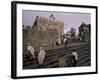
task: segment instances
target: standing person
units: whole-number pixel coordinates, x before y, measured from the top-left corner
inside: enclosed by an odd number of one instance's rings
[[[73,63],[75,62],[75,56],[71,55],[68,57],[67,67],[73,67]]]
[[[29,44],[31,43],[27,43],[27,50],[29,54],[30,55],[32,56],[30,57],[35,59],[36,58],[34,52],[35,52],[34,48]]]
[[[75,50],[74,48],[72,53],[73,59],[73,63],[72,61],[73,65],[73,66],[77,66],[78,56],[78,54]]]
[[[64,43],[65,48],[67,48],[68,40],[66,37]]]
[[[56,45],[58,46],[59,45],[58,40],[57,38],[56,40]]]
[[[61,45],[61,39],[59,35],[58,40],[58,44]]]
[[[40,52],[38,54],[38,61],[40,66],[43,66],[43,64],[46,53],[42,47],[40,47]]]
[[[74,49],[72,53],[68,58],[68,62],[67,67],[73,67],[77,66],[78,56],[77,51],[76,53]]]
[[[64,37],[64,42],[63,40],[65,46],[66,37]]]

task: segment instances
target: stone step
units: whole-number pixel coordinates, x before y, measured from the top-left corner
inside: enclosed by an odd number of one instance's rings
[[[59,65],[57,61],[56,63],[54,63],[45,67],[49,68],[53,68],[58,67],[58,66]]]
[[[49,68],[53,68],[58,66],[59,65],[57,61],[56,63],[51,64],[53,65],[48,65],[47,67]],[[84,65],[89,66],[89,64],[87,64],[91,62],[89,60],[88,63],[87,62],[78,64],[82,66]],[[80,61],[80,60],[79,59],[79,61]],[[66,64],[67,66],[67,63]]]
[[[58,64],[58,61],[48,65],[48,66],[46,66],[46,68],[55,68],[55,67],[58,67],[59,64]],[[79,60],[80,64],[78,66],[89,66],[90,64],[87,64],[91,62],[89,60],[88,63],[86,61],[82,63]],[[31,65],[31,68],[30,69],[36,69],[36,68],[39,68],[39,65],[38,64]],[[32,67],[32,66],[34,66]],[[88,60],[88,59],[87,59]],[[66,63],[67,64],[67,63]],[[27,68],[27,67],[26,68]],[[29,67],[28,68],[29,68]]]
[[[54,64],[57,63],[58,63],[58,59],[56,58],[54,59],[53,59],[47,62],[45,62],[45,65],[48,66],[52,64],[52,68]],[[68,56],[71,54],[68,54],[63,57],[67,57],[65,58],[68,59]],[[87,52],[90,52],[88,51],[86,52],[82,52],[82,54],[79,55],[82,55],[83,53],[87,54]],[[80,56],[79,60],[81,58]],[[84,57],[86,56],[81,56]]]
[[[79,65],[87,62],[91,60],[90,59],[89,54],[86,58],[85,56],[85,59],[81,60],[83,59],[79,60],[78,65],[79,63]]]
[[[56,49],[56,51],[52,52],[49,56],[47,51],[46,57],[50,56],[48,57],[52,56],[56,56],[56,53],[58,55],[60,53],[64,53],[70,50],[70,49],[60,49],[62,50]],[[24,59],[25,62],[27,59]],[[80,47],[79,46],[79,48],[80,48]],[[71,49],[71,50],[72,50],[73,49]],[[58,53],[58,51],[59,51],[59,52]]]
[[[59,50],[52,51],[50,53],[52,52],[52,54],[55,54],[55,55],[49,55],[49,56],[46,56],[46,58],[44,62],[46,66],[46,67],[51,68],[51,67],[57,67],[58,66],[58,53],[61,53],[63,56],[66,57],[66,60],[70,54],[71,52],[71,49],[68,50],[65,50],[65,51],[63,49],[59,49]],[[87,47],[87,46],[81,47],[77,49],[79,54],[79,60],[81,60],[82,58],[85,58],[88,55],[87,52],[85,52],[89,50],[88,48],[90,47]],[[38,68],[39,66],[37,60],[35,63],[28,65],[26,67],[24,66],[25,69],[28,67],[28,68],[30,67],[34,69],[34,68]],[[61,52],[58,52],[58,51],[61,50]],[[47,55],[49,54],[49,51]],[[81,50],[80,52],[79,50]],[[86,64],[85,62],[84,64]],[[61,52],[62,52],[62,53]],[[66,55],[67,54],[67,55]],[[84,62],[84,61],[83,61]],[[81,64],[81,63],[80,63]]]
[[[91,66],[91,64],[90,59],[89,61],[85,62],[82,64],[80,65],[83,66]]]
[[[54,58],[52,63],[53,63],[58,60],[55,58],[57,60],[54,60]],[[49,64],[51,63],[49,62],[48,62]],[[45,64],[46,64],[46,63],[45,62]]]
[[[49,55],[48,56],[50,55],[54,55],[54,51],[55,52],[61,51],[61,52],[65,50],[69,50],[78,49],[86,47],[87,46],[76,46],[75,48],[71,47],[73,48],[63,48],[57,49],[53,51],[52,50],[50,51],[45,52]],[[52,54],[52,53],[53,53],[53,54]]]
[[[85,57],[89,57],[90,59],[90,55],[88,50],[87,52],[89,53],[86,53],[86,54],[82,56],[80,54],[79,58],[80,62],[82,59],[83,61]]]
[[[56,52],[52,54],[56,54],[53,57],[56,57],[57,58],[56,56],[58,56],[60,53],[61,55],[65,55],[68,54],[70,52],[71,54],[72,50],[66,50],[61,52],[59,51],[59,52]],[[50,58],[51,55],[48,56],[46,56],[46,59],[50,60],[49,59],[52,59],[52,57]],[[79,48],[80,49],[80,48]],[[87,48],[86,49],[87,49]],[[78,49],[77,49],[78,50]],[[48,58],[47,58],[48,57]]]
[[[48,68],[54,68],[54,67],[57,67],[59,64],[58,64],[58,61],[57,62],[47,66]],[[80,65],[83,65],[83,63],[80,62],[81,60],[83,60],[82,58],[83,58],[83,57],[81,58],[81,57],[79,58],[79,63],[80,63]],[[85,55],[84,57],[88,57],[89,55]],[[85,62],[88,58],[86,58],[86,60],[84,59]],[[68,56],[65,57],[68,58]],[[66,66],[67,66],[67,63],[66,63]],[[86,64],[86,62],[85,63]],[[66,62],[67,62],[67,61]],[[89,61],[90,62],[90,61]],[[88,64],[87,65],[88,65]]]
[[[50,50],[47,52],[46,51],[46,56],[48,56],[52,55],[52,56],[56,54],[53,52],[58,52],[59,49],[59,53],[64,53],[62,52],[66,50],[67,49],[63,48],[65,50],[62,50],[62,48],[58,49],[51,50],[51,53]],[[27,59],[26,60],[24,55],[24,60],[22,61],[26,61]],[[79,47],[80,48],[82,47],[78,46],[77,49]],[[69,49],[73,50],[70,48],[69,48]]]
[[[51,59],[45,62],[46,65],[48,65],[54,61],[55,62],[59,61],[58,60],[58,56],[56,56]],[[71,52],[68,52],[62,56],[65,56],[63,57],[67,59]],[[80,55],[82,55],[81,53]],[[66,56],[66,54],[67,54],[67,55]]]
[[[81,43],[80,44],[78,43],[79,44],[74,43],[72,44],[68,44],[68,48],[71,48],[77,46],[83,46],[87,44],[88,43],[83,43],[85,44]],[[53,51],[57,51],[55,50],[64,48],[64,45],[62,46],[61,47],[50,50],[45,50],[51,52]]]

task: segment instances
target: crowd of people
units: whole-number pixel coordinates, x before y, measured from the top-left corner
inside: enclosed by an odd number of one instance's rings
[[[30,59],[31,58],[32,59],[33,57],[33,60],[37,59],[38,61],[38,65],[39,63],[40,67],[44,67],[44,62],[45,64],[44,60],[46,55],[45,49],[44,51],[43,47],[40,47],[37,57],[35,55],[35,51],[34,47],[32,47],[30,43],[27,43],[27,54],[30,56],[26,58]],[[64,59],[64,58],[60,56],[58,60],[59,61],[59,65],[57,66],[61,67],[65,67],[65,66],[69,67],[73,67],[77,66],[78,56],[78,54],[75,50],[74,48],[72,52],[70,55],[66,66],[66,59]],[[65,43],[66,43],[66,42],[65,41]]]
[[[69,38],[65,37],[63,37],[59,36],[57,40],[56,38],[56,45],[64,45],[64,46],[66,49],[68,44]]]

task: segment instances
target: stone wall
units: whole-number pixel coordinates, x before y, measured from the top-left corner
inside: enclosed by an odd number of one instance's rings
[[[34,47],[36,51],[39,51],[39,47],[41,47],[42,46],[45,50],[48,49],[52,49],[50,48],[55,47],[55,43],[57,38],[64,33],[64,24],[63,23],[58,21],[58,22],[54,20],[50,20],[46,18],[42,17],[36,17],[36,19],[32,27],[32,29],[23,29],[23,46],[24,52],[26,48],[26,44],[29,43]]]

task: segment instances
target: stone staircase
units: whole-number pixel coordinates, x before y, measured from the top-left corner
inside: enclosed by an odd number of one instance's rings
[[[77,51],[78,55],[78,62],[77,66],[90,66],[91,64],[91,59],[90,55],[91,57],[90,50],[90,45],[87,43],[83,44],[80,44],[76,45],[68,46],[68,48],[61,47],[56,49],[51,50],[47,50],[46,52],[46,56],[44,60],[44,67],[41,68],[55,68],[60,66],[58,66],[59,64],[59,56],[61,56],[66,60],[66,67],[68,63],[67,62],[68,62],[68,58],[71,54],[73,49],[75,49]],[[30,63],[26,63],[23,65],[23,69],[37,69],[41,67],[39,65],[37,60],[38,59],[28,62]]]

